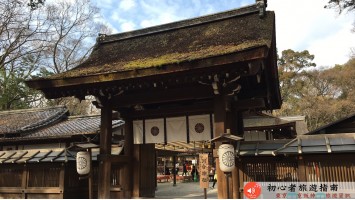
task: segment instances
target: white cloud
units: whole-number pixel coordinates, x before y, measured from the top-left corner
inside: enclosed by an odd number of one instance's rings
[[[151,1],[145,1],[143,0],[139,2],[143,13],[145,17],[141,19],[140,23],[139,24],[143,27],[153,26],[156,25],[168,23],[180,20],[184,14],[179,10],[179,6],[172,4],[167,1],[156,1],[155,3]]]
[[[136,5],[135,1],[133,0],[121,0],[119,5],[119,9],[121,9],[125,11],[129,10],[135,7]]]
[[[316,39],[311,43],[309,44],[308,49],[311,53],[315,55],[315,60],[314,58],[315,63],[319,66],[325,66],[330,67],[336,64],[344,64],[349,58],[350,48],[355,46],[355,41],[354,34],[350,32],[351,26],[346,26],[340,29],[332,34],[322,38]]]
[[[154,26],[155,25],[153,21],[149,20],[144,20],[140,22],[140,26],[144,28]]]
[[[120,25],[120,29],[124,32],[131,31],[135,29],[136,25],[131,21],[126,21],[128,22],[125,22]]]
[[[274,10],[276,14],[276,29],[277,47],[280,54],[282,50],[288,49],[292,49],[296,51],[309,50],[310,53],[315,55],[314,62],[319,66],[332,66],[335,64],[344,64],[348,59],[349,49],[353,46],[355,46],[355,34],[350,33],[352,21],[354,15],[342,15],[337,17],[335,11],[330,9],[323,9],[327,1],[319,0],[297,0],[268,0],[268,10]]]
[[[101,8],[101,9],[108,10],[112,8],[112,5],[114,0],[100,0],[98,1],[94,1],[92,2],[96,4],[95,5]]]
[[[241,6],[246,6],[251,4],[250,0],[242,0],[241,2]]]
[[[112,20],[117,22],[121,21],[120,16],[118,12],[114,12],[110,17],[111,20],[112,18]]]

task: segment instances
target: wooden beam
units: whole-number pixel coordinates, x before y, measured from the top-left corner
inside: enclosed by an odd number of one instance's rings
[[[238,94],[238,98],[242,100],[247,99],[258,98],[267,97],[267,93],[266,88],[249,88],[248,90],[242,89],[241,90]],[[243,88],[243,85],[242,86]]]
[[[100,155],[100,160],[102,160],[107,159],[111,161],[111,164],[118,164],[122,163],[123,164],[127,163],[132,159],[128,156],[124,155]]]
[[[33,193],[31,194],[35,193],[40,194],[40,193],[47,194],[53,193],[54,194],[59,194],[63,192],[61,188],[58,187],[54,188],[32,187],[31,188],[27,188],[22,191],[25,193]]]
[[[256,109],[265,108],[265,102],[264,98],[254,98],[252,99],[246,99],[238,100],[234,102],[233,101],[233,106],[236,111],[248,110],[249,109]]]
[[[212,113],[213,111],[213,102],[211,101],[204,101],[202,102],[198,102],[187,105],[182,104],[178,105],[171,104],[171,106],[161,107],[160,107],[156,109],[150,109],[138,111],[132,110],[129,115],[133,118],[141,118],[162,117],[162,113],[164,113],[164,117],[170,117],[188,115],[192,115],[206,113]],[[119,111],[122,109],[118,109]]]
[[[151,104],[169,102],[174,102],[186,100],[202,99],[214,97],[213,96],[212,86],[203,85],[197,86],[186,88],[164,89],[159,89],[146,91],[142,91],[138,93],[132,94],[123,94],[119,96],[112,98],[114,103],[119,106],[133,106],[139,104]]]

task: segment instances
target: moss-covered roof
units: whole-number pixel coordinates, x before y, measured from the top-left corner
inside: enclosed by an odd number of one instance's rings
[[[45,79],[61,79],[103,74],[116,73],[140,69],[152,68],[165,65],[176,64],[239,52],[252,48],[264,46],[271,47],[272,40],[274,32],[274,13],[268,10],[264,17],[260,18],[259,13],[255,6],[250,6],[244,8],[193,19],[125,33],[107,36],[103,38],[99,39],[91,55],[86,61],[75,68],[64,73],[54,75]]]

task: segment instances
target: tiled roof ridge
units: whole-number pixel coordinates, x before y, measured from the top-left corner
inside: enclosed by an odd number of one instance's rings
[[[46,141],[44,140],[58,139],[62,139],[71,138],[72,136],[73,135],[69,135],[61,136],[60,138],[57,136],[53,136],[39,137],[41,136],[33,137],[27,137],[26,135],[22,135],[18,137],[5,138],[1,138],[0,143],[7,142],[11,142],[28,141],[32,141],[32,142],[36,140],[41,141],[39,140]]]
[[[48,107],[36,108],[20,109],[4,111],[0,111],[0,115],[16,114],[21,113],[36,112],[40,111],[49,110],[60,108],[64,108],[67,109],[66,106],[62,105],[59,105],[57,106]]]
[[[85,115],[69,116],[66,118],[69,120],[84,119],[93,118],[99,118],[102,116],[98,114],[94,114],[92,115]],[[112,123],[113,127],[115,125],[120,125],[125,123],[124,120],[120,119],[112,119]]]
[[[132,31],[115,34],[110,35],[100,34],[97,40],[97,44],[95,45],[100,44],[114,42],[121,40],[153,34],[166,31],[179,29],[198,25],[208,23],[213,21],[217,21],[226,19],[238,16],[259,12],[258,4],[253,4],[234,9],[225,11],[206,15],[202,16],[178,21],[169,23],[145,28]]]
[[[80,115],[68,116],[68,120],[76,119],[83,118],[89,118],[100,117],[100,114],[90,114],[88,115]]]
[[[21,132],[27,132],[38,128],[43,127],[52,123],[64,117],[68,111],[68,109],[64,106],[60,107],[55,107],[58,108],[62,108],[58,113],[49,117],[45,118],[44,119],[39,121],[36,123],[25,126],[20,129]]]

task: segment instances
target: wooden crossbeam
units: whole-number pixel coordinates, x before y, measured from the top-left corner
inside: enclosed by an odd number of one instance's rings
[[[113,102],[120,106],[133,106],[139,104],[150,104],[168,102],[173,102],[187,100],[196,99],[200,99],[209,98],[213,96],[213,92],[211,86],[198,86],[186,88],[166,89],[153,90],[145,91],[139,92],[141,93],[133,94],[121,95],[113,98]]]
[[[38,162],[39,162],[47,157],[49,154],[53,152],[53,150],[48,151],[46,154],[44,154],[42,158],[38,159],[37,163]]]

